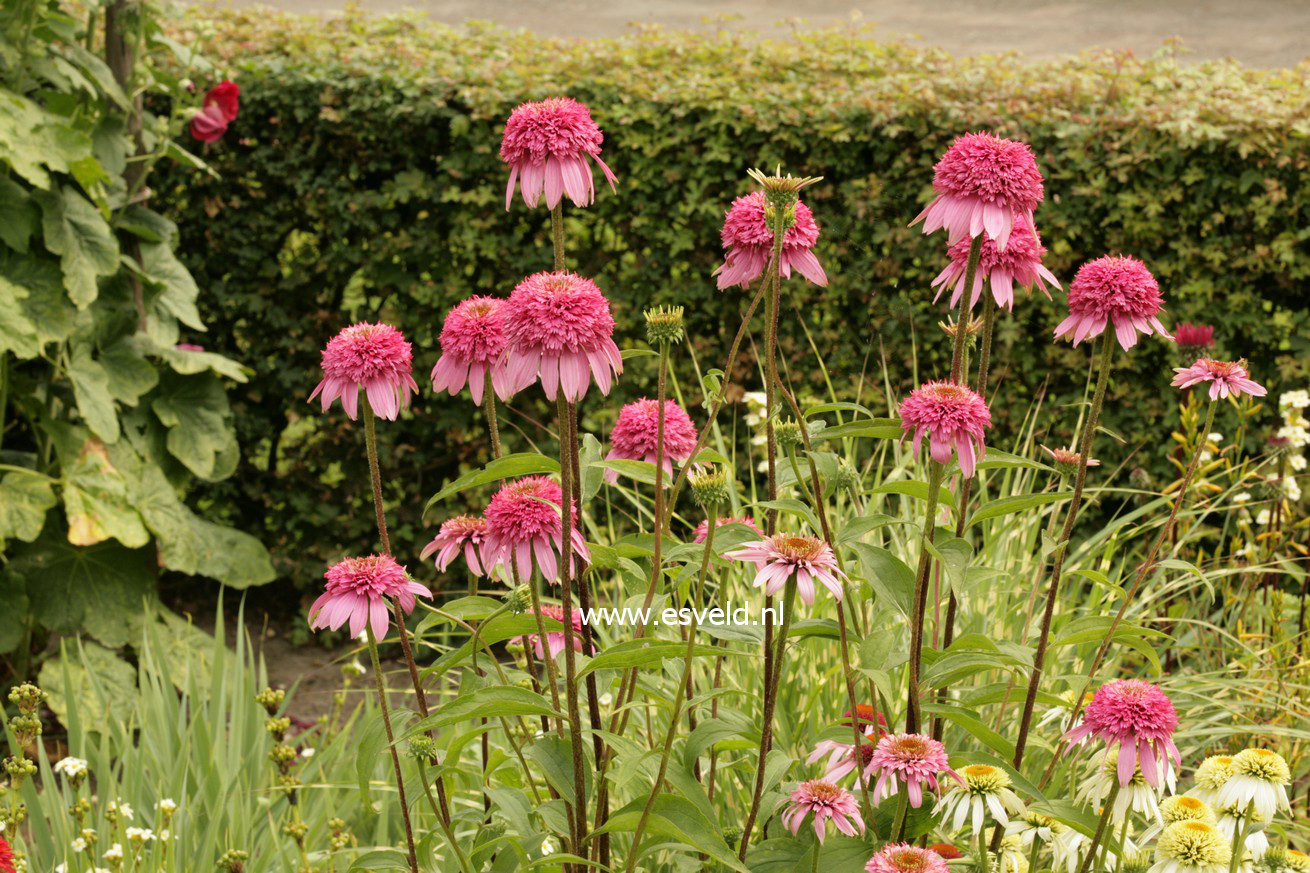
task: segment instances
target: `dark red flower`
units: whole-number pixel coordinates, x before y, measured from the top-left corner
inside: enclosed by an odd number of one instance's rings
[[[190,131],[193,137],[207,143],[215,142],[223,136],[228,126],[238,116],[240,88],[235,82],[223,81],[209,90],[205,95],[201,111],[192,118],[190,124]]]
[[[949,860],[957,859],[963,856],[960,850],[950,844],[942,843],[934,843],[927,848],[936,853],[943,858]]]
[[[15,866],[14,855],[8,842],[2,837],[0,837],[0,873],[15,873]]]

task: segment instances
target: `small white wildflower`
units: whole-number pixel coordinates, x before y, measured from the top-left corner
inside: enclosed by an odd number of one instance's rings
[[[71,842],[71,848],[73,852],[79,854],[85,851],[87,846],[87,843],[85,839],[81,837],[76,837]]]
[[[1306,470],[1307,466],[1307,460],[1305,456],[1301,454],[1296,454],[1289,457],[1289,464],[1292,470],[1298,472]]]
[[[313,758],[316,752],[314,748],[310,747],[306,747],[301,750],[300,755],[303,758],[308,759]]]
[[[123,858],[123,846],[119,843],[113,843],[103,856],[104,859],[110,861],[121,861]]]
[[[58,761],[53,767],[54,772],[62,774],[70,778],[75,778],[86,775],[88,771],[88,764],[86,760],[70,756],[67,756]]]
[[[176,802],[170,798],[166,798],[160,801],[159,806],[160,810],[166,814],[170,815],[176,812],[178,806]]]
[[[1234,495],[1232,499],[1234,504],[1239,505],[1243,505],[1249,503],[1252,498],[1251,492],[1243,491]]]
[[[126,836],[129,841],[135,844],[143,844],[151,842],[155,840],[155,835],[152,829],[143,828],[130,827],[126,829]]]
[[[553,845],[548,839],[542,841],[541,848],[543,855],[553,855],[555,850]]]
[[[1271,519],[1271,512],[1267,509],[1261,509],[1256,516],[1256,524],[1262,526],[1267,526]]]
[[[612,704],[613,698],[611,693],[607,692],[600,696],[599,700],[600,704],[604,706],[608,706]],[[562,509],[561,512],[562,515]]]
[[[168,829],[164,829],[159,832],[158,836],[159,842],[169,842],[171,839],[171,831]]]
[[[1224,439],[1224,435],[1219,432],[1210,432],[1207,437],[1208,441],[1217,444],[1222,443]]]

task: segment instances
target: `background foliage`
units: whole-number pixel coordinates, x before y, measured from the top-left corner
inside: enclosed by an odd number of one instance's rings
[[[175,254],[177,227],[148,206],[147,171],[153,162],[168,156],[194,168],[204,165],[169,138],[181,129],[183,104],[165,100],[160,113],[145,113],[139,132],[129,122],[143,93],[185,96],[177,71],[204,64],[185,47],[160,32],[149,7],[114,3],[117,31],[136,58],[110,67],[97,36],[99,8],[80,21],[52,4],[27,0],[5,4],[0,17],[0,380],[0,603],[0,654],[19,649],[15,671],[25,673],[27,650],[39,648],[47,632],[86,631],[111,648],[140,637],[143,600],[152,598],[160,568],[244,587],[274,578],[267,553],[254,536],[202,519],[182,499],[194,482],[223,480],[236,469],[238,447],[225,385],[247,377],[232,358],[178,346],[181,337],[206,330],[196,304],[201,290]]]
[[[744,169],[761,164],[826,178],[806,194],[824,233],[816,250],[833,280],[826,292],[793,283],[781,347],[795,361],[817,346],[835,378],[851,383],[887,367],[902,378],[894,397],[919,377],[914,363],[941,372],[940,343],[925,354],[921,344],[946,312],[932,303],[928,284],[943,265],[942,242],[905,226],[928,200],[933,159],[962,131],[988,127],[1032,143],[1048,181],[1048,200],[1040,215],[1050,268],[1066,282],[1081,262],[1110,251],[1145,258],[1165,289],[1170,319],[1214,322],[1221,353],[1246,356],[1274,384],[1305,377],[1310,219],[1307,69],[1259,72],[1230,63],[1181,64],[1168,49],[1152,60],[1109,54],[1030,63],[1011,57],[966,58],[870,40],[859,31],[832,30],[761,42],[728,32],[694,37],[649,30],[620,39],[568,44],[487,28],[454,29],[402,18],[302,20],[259,12],[222,13],[214,48],[243,86],[243,112],[228,140],[207,154],[219,177],[179,174],[162,187],[181,230],[181,257],[210,293],[199,303],[219,351],[261,364],[234,396],[241,474],[204,490],[218,512],[266,538],[280,572],[307,583],[323,564],[371,537],[365,481],[338,483],[339,469],[361,470],[362,441],[342,415],[319,417],[300,402],[315,385],[318,349],[351,319],[389,318],[406,326],[421,376],[435,363],[440,320],[449,305],[473,293],[507,294],[519,277],[548,267],[544,212],[502,208],[505,173],[496,152],[504,117],[520,101],[565,93],[586,101],[607,135],[604,156],[620,177],[619,196],[604,196],[584,214],[566,209],[571,254],[614,300],[621,344],[637,344],[639,311],[657,301],[686,304],[701,367],[720,366],[703,352],[726,348],[745,304],[739,291],[718,293],[709,274],[720,258],[718,229],[731,197],[746,191]],[[466,400],[427,396],[388,435],[393,448],[384,456],[400,554],[412,557],[430,534],[421,529],[418,506],[464,463],[485,461],[476,412]],[[1084,391],[1086,354],[1048,340],[1064,306],[1037,298],[1000,323],[998,342],[1008,414],[1042,391],[1057,405],[1075,401]],[[1111,390],[1105,424],[1124,441],[1106,454],[1167,474],[1158,441],[1133,455],[1177,410],[1154,386],[1174,362],[1171,347],[1153,342],[1138,352]],[[606,432],[619,403],[593,404],[587,429]],[[534,439],[545,435],[530,414],[515,412],[510,422]],[[819,389],[822,375],[810,368],[789,372],[794,383]],[[621,400],[644,392],[643,378],[620,383]]]

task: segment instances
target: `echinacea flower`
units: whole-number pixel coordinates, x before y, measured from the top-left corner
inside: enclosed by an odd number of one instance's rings
[[[557,389],[562,388],[566,399],[573,403],[584,397],[593,375],[602,393],[608,395],[614,376],[623,371],[622,357],[613,340],[614,321],[608,300],[592,281],[568,272],[542,272],[530,276],[519,283],[501,309],[508,344],[507,356],[508,392],[515,393],[529,386],[539,378],[547,398],[554,401]]]
[[[610,435],[611,448],[605,460],[622,459],[643,461],[653,464],[657,461],[659,402],[643,398],[623,406]],[[684,463],[690,458],[698,439],[698,433],[689,416],[676,401],[666,400],[664,404],[664,451],[663,464],[665,476],[672,476],[673,462]],[[618,470],[606,469],[605,479],[613,485],[618,479]]]
[[[1013,791],[1010,777],[1000,768],[984,764],[975,764],[964,767],[958,774],[959,784],[951,787],[942,798],[938,808],[941,822],[951,824],[955,832],[960,831],[968,821],[974,834],[980,833],[988,815],[1002,827],[1008,826],[1011,815],[1022,815],[1026,807]]]
[[[1016,837],[1025,848],[1031,848],[1035,842],[1039,844],[1051,844],[1054,838],[1065,830],[1065,826],[1053,818],[1034,811],[1028,810],[1006,827],[1006,835]]]
[[[487,533],[482,552],[484,563],[488,567],[502,564],[514,566],[519,581],[525,582],[531,577],[534,560],[544,579],[553,584],[559,584],[559,563],[562,551],[562,490],[559,484],[544,476],[530,476],[505,484],[494,496],[486,509]],[[576,505],[572,511],[574,521],[571,527],[571,552],[584,562],[590,562],[590,555],[577,523]],[[578,572],[576,559],[573,563],[573,576]]]
[[[1027,853],[1023,850],[1022,841],[1016,836],[1005,833],[1001,828],[1002,835],[997,852],[990,857],[990,873],[1030,873],[1030,866]],[[991,827],[986,832],[986,842],[991,843],[997,832],[998,827]]]
[[[483,576],[485,563],[480,554],[485,545],[488,527],[485,518],[460,515],[443,522],[436,536],[421,552],[420,557],[424,560],[436,553],[435,567],[443,573],[461,552],[470,571],[476,576]]]
[[[369,407],[379,417],[395,421],[400,409],[409,406],[411,393],[417,391],[417,384],[413,378],[411,346],[397,329],[389,325],[361,322],[346,328],[328,342],[322,353],[321,364],[324,376],[310,397],[311,401],[321,394],[321,406],[325,413],[338,397],[343,408],[352,420],[356,418],[359,392],[363,390]]]
[[[868,782],[864,772],[874,754],[875,746],[873,742],[862,740],[858,748],[853,743],[834,740],[820,740],[806,760],[806,764],[812,764],[827,756],[823,780],[835,784],[852,772],[857,772],[857,780],[861,783]],[[869,725],[863,732],[865,739],[870,740],[878,734],[873,727]]]
[[[1243,844],[1246,850],[1254,860],[1259,860],[1269,848],[1269,842],[1265,830],[1272,820],[1250,805],[1235,804],[1225,807],[1221,807],[1215,825],[1231,846],[1239,834],[1245,833]]]
[[[330,567],[325,574],[326,582],[325,590],[311,606],[309,613],[311,629],[329,628],[336,631],[349,619],[351,637],[358,637],[368,623],[377,641],[385,636],[390,619],[386,598],[392,598],[407,615],[416,606],[416,594],[429,598],[433,595],[428,588],[410,579],[404,568],[388,555],[347,558]]]
[[[865,778],[877,777],[872,794],[872,799],[875,805],[905,789],[910,805],[918,809],[922,804],[925,788],[940,795],[939,775],[946,774],[960,782],[960,777],[949,765],[944,744],[925,735],[903,733],[882,737],[865,769]]]
[[[764,533],[758,526],[751,515],[737,517],[720,517],[716,519],[716,530],[726,524],[736,524],[748,527],[757,535],[763,537]],[[693,532],[693,542],[701,545],[706,539],[708,532],[708,522],[703,519]]]
[[[1025,217],[1016,220],[1007,246],[1000,250],[993,239],[984,238],[968,304],[971,310],[981,298],[984,281],[989,285],[996,305],[1012,311],[1015,285],[1031,290],[1035,287],[1051,299],[1044,282],[1049,282],[1059,290],[1060,282],[1041,262],[1046,252],[1039,235]],[[930,284],[938,289],[934,303],[947,287],[953,289],[949,304],[952,309],[957,308],[964,290],[971,243],[967,240],[959,240],[948,248],[950,263]]]
[[[918,457],[924,435],[929,435],[930,455],[934,461],[944,464],[949,461],[953,452],[958,456],[961,474],[968,479],[974,475],[977,461],[981,460],[985,452],[984,433],[991,424],[990,410],[983,398],[967,387],[953,383],[933,381],[913,390],[900,404],[899,412],[904,438],[912,433],[914,454]]]
[[[538,659],[554,658],[566,648],[567,636],[563,629],[557,631],[547,629],[544,647],[540,635],[535,633],[513,638],[515,642],[531,644]],[[572,609],[571,615],[573,630],[573,649],[578,652],[583,652],[582,627],[582,616],[580,610]],[[542,604],[540,611],[541,616],[562,623],[564,619],[562,607],[551,604]]]
[[[1051,459],[1057,473],[1064,477],[1076,476],[1081,465],[1081,454],[1075,450],[1060,448],[1051,449],[1043,445],[1041,448]],[[1100,466],[1100,461],[1094,458],[1088,460],[1087,467]]]
[[[766,195],[762,190],[735,199],[726,215],[721,234],[722,247],[726,250],[725,261],[714,271],[719,291],[734,286],[746,286],[764,273],[772,258],[774,237],[766,216]],[[824,270],[811,249],[818,239],[820,230],[808,206],[797,199],[794,208],[794,221],[784,234],[782,251],[778,266],[779,274],[784,278],[790,278],[792,268],[814,284],[824,287],[829,283]]]
[[[743,548],[726,553],[726,557],[740,561],[753,563],[758,571],[752,585],[764,588],[766,595],[773,596],[783,590],[787,582],[794,577],[800,597],[807,606],[813,604],[815,597],[815,580],[821,582],[837,600],[841,600],[843,593],[841,580],[848,578],[838,566],[832,549],[822,540],[816,537],[796,534],[780,533],[762,540],[747,544]]]
[[[877,731],[880,736],[886,734],[887,721],[884,713],[871,704],[856,704],[854,711],[848,710],[844,713],[842,724],[850,726],[853,722],[858,726],[866,728],[872,728],[876,722]]]
[[[1250,804],[1264,820],[1271,820],[1278,811],[1291,812],[1286,786],[1291,782],[1290,769],[1282,756],[1268,749],[1250,748],[1239,753],[1232,759],[1232,774],[1220,790],[1217,802],[1220,807],[1237,806],[1243,808]]]
[[[10,845],[4,837],[0,835],[0,873],[16,873],[15,859]]]
[[[1295,849],[1287,848],[1286,853],[1285,860],[1287,868],[1294,873],[1310,873],[1310,855]]]
[[[865,826],[854,797],[844,789],[825,781],[816,779],[801,783],[791,794],[790,802],[780,815],[780,820],[796,836],[806,818],[813,813],[813,828],[820,843],[824,842],[828,820],[842,834],[853,837],[864,832]]]
[[[1075,873],[1081,861],[1084,849],[1090,839],[1079,831],[1073,828],[1067,828],[1055,835],[1051,845],[1053,865],[1051,869],[1065,873]]]
[[[1172,339],[1158,318],[1164,302],[1157,281],[1142,261],[1130,256],[1105,256],[1084,264],[1071,282],[1068,297],[1069,315],[1055,330],[1055,337],[1071,336],[1074,347],[1086,338],[1099,336],[1110,323],[1121,347],[1127,351],[1137,343],[1139,332],[1145,335],[1157,334],[1166,339]]]
[[[603,134],[585,105],[573,99],[557,97],[519,105],[507,119],[500,149],[500,158],[511,167],[506,193],[506,211],[511,208],[516,183],[520,184],[523,201],[534,209],[544,193],[547,208],[553,210],[565,194],[578,207],[590,206],[594,198],[594,175],[588,159],[596,162],[613,190],[618,179],[600,157]]]
[[[1130,814],[1135,813],[1150,821],[1159,822],[1161,818],[1159,803],[1160,789],[1147,784],[1139,768],[1135,768],[1129,782],[1121,784],[1114,798],[1110,821],[1117,825],[1123,822]],[[1094,807],[1100,806],[1113,790],[1118,778],[1117,760],[1112,748],[1106,755],[1097,771],[1079,790],[1078,797]],[[1165,768],[1172,786],[1173,774],[1172,768]]]
[[[928,847],[930,851],[935,853],[947,860],[952,860],[962,858],[962,852],[953,845],[945,843],[934,843]]]
[[[932,184],[937,196],[910,224],[924,221],[923,233],[929,234],[944,226],[951,244],[966,237],[974,238],[985,232],[1003,252],[1007,247],[1017,218],[1022,216],[1032,227],[1032,213],[1044,197],[1043,181],[1032,151],[1027,144],[998,137],[988,132],[977,132],[958,137],[935,166]]]
[[[431,373],[432,389],[437,392],[446,391],[453,396],[467,384],[475,404],[482,405],[485,384],[489,375],[494,390],[503,399],[508,396],[504,357],[507,341],[500,309],[503,303],[500,299],[486,296],[475,296],[458,303],[446,315],[439,338],[442,353]]]
[[[1150,869],[1150,873],[1223,873],[1228,869],[1231,858],[1230,844],[1216,827],[1201,821],[1187,821],[1170,825],[1162,833],[1156,845],[1156,862]]]
[[[1150,840],[1165,827],[1178,822],[1189,821],[1200,821],[1213,825],[1217,823],[1217,817],[1211,807],[1200,799],[1187,795],[1171,795],[1163,799],[1159,804],[1159,816],[1157,822],[1143,831],[1141,837],[1144,842]]]
[[[1090,735],[1105,743],[1109,747],[1118,746],[1117,772],[1120,785],[1127,785],[1132,779],[1136,768],[1140,767],[1147,784],[1157,788],[1161,785],[1161,774],[1171,775],[1170,760],[1176,768],[1181,766],[1180,754],[1171,737],[1178,723],[1177,713],[1170,699],[1156,686],[1141,680],[1116,680],[1101,686],[1085,709],[1083,722],[1065,735],[1066,740],[1077,740]]]
[[[1183,322],[1176,325],[1174,337],[1176,344],[1185,350],[1193,353],[1197,353],[1214,346],[1214,326]]]
[[[1220,791],[1233,774],[1233,757],[1222,755],[1206,757],[1197,768],[1194,775],[1194,786],[1187,794],[1200,800],[1213,807],[1218,804]]]
[[[202,107],[191,119],[189,125],[190,134],[196,139],[208,143],[216,142],[223,136],[231,122],[235,120],[239,111],[240,86],[231,81],[222,81],[206,92]]]
[[[1202,357],[1189,367],[1175,368],[1176,375],[1170,384],[1174,387],[1187,388],[1205,382],[1209,382],[1209,396],[1212,401],[1221,398],[1238,397],[1245,393],[1256,397],[1265,396],[1267,389],[1250,379],[1245,361],[1225,362]]]
[[[949,869],[945,859],[939,852],[905,843],[894,844],[888,843],[866,863],[865,870],[869,873],[948,873]]]

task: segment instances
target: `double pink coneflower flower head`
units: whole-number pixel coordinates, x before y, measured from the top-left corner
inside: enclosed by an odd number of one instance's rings
[[[1016,218],[1007,248],[999,249],[995,241],[989,238],[984,239],[969,301],[970,310],[980,301],[984,282],[989,283],[996,305],[1012,310],[1015,284],[1031,290],[1034,286],[1049,298],[1045,282],[1049,282],[1057,288],[1061,287],[1057,279],[1041,262],[1046,250],[1026,217]],[[964,291],[970,247],[969,240],[960,240],[950,246],[948,252],[951,262],[931,283],[938,289],[935,302],[946,288],[953,288],[949,306],[956,308]]]
[[[484,388],[488,375],[496,393],[503,399],[508,396],[504,357],[507,341],[500,310],[503,300],[486,296],[474,296],[459,303],[447,313],[439,339],[442,354],[431,372],[431,380],[435,392],[447,391],[452,396],[468,385],[475,404],[482,405]]]
[[[1266,388],[1251,380],[1245,361],[1225,362],[1202,357],[1189,367],[1175,368],[1176,375],[1171,384],[1175,387],[1186,388],[1203,383],[1209,383],[1209,395],[1211,400],[1246,394],[1257,397],[1266,395]]]
[[[544,476],[530,476],[503,485],[486,508],[487,533],[482,552],[485,565],[489,567],[501,564],[512,565],[516,569],[519,581],[525,583],[530,579],[534,562],[547,582],[559,585],[559,562],[562,551],[562,490],[559,484]],[[590,562],[589,551],[577,524],[577,509],[573,507],[573,515],[571,551],[585,562]],[[575,576],[578,569],[576,560],[572,566]]]
[[[407,615],[416,606],[416,595],[432,597],[429,589],[409,578],[404,568],[388,555],[347,558],[332,566],[325,574],[326,584],[324,592],[310,607],[310,625],[312,629],[327,628],[335,630],[348,620],[351,637],[358,637],[368,624],[377,640],[381,640],[386,634],[390,619],[386,598],[393,598]]]
[[[1110,746],[1118,745],[1117,775],[1122,786],[1130,783],[1138,766],[1147,784],[1158,788],[1163,774],[1168,774],[1171,760],[1174,767],[1181,767],[1180,755],[1171,737],[1179,722],[1173,703],[1157,686],[1141,680],[1115,680],[1100,687],[1086,707],[1082,723],[1065,734],[1065,739],[1074,743],[1090,735]]]
[[[488,527],[485,519],[462,515],[447,520],[441,526],[437,535],[422,551],[420,557],[425,560],[435,553],[435,567],[443,573],[455,559],[462,553],[470,572],[477,576],[483,575],[485,562],[480,553],[486,541]]]
[[[322,409],[326,412],[336,399],[340,398],[343,409],[352,420],[356,418],[359,390],[365,391],[366,401],[377,416],[394,421],[401,408],[407,407],[417,386],[412,374],[412,353],[410,345],[396,328],[385,324],[359,323],[344,329],[326,345],[320,358],[324,376],[309,399],[321,396]]]
[[[553,401],[561,388],[567,401],[576,402],[585,395],[593,376],[602,393],[609,394],[614,376],[622,372],[622,357],[613,339],[614,322],[608,301],[593,282],[570,272],[541,272],[521,281],[501,308],[508,345],[507,356],[508,389],[511,394],[521,391],[539,378],[547,398]]]
[[[977,461],[983,458],[985,451],[985,432],[991,425],[990,411],[984,399],[969,388],[950,382],[929,382],[911,392],[900,404],[899,413],[903,432],[902,441],[913,432],[913,449],[917,458],[925,434],[929,437],[930,453],[933,460],[943,464],[949,462],[953,451],[958,457],[961,474],[967,478],[974,476]]]
[[[644,398],[623,407],[610,434],[611,449],[606,456],[606,460],[619,459],[644,461],[652,464],[656,463],[657,455],[659,402]],[[665,474],[672,476],[674,460],[682,464],[689,459],[698,439],[698,433],[688,414],[674,400],[666,400],[664,406],[664,452],[663,465]],[[612,484],[618,481],[618,471],[606,470],[605,479]]]
[[[535,207],[544,194],[547,208],[554,209],[565,194],[577,206],[586,207],[594,200],[594,175],[588,159],[596,162],[613,190],[617,180],[614,174],[599,156],[604,136],[585,105],[570,98],[549,98],[542,101],[525,103],[516,108],[507,119],[499,156],[511,169],[506,192],[506,210],[511,208],[516,183],[520,184],[524,201],[529,207]]]
[[[725,262],[715,270],[718,289],[747,285],[765,272],[772,257],[774,238],[765,214],[766,198],[764,191],[756,191],[735,200],[726,215],[721,234],[722,246],[726,251]],[[789,279],[793,268],[816,285],[827,286],[828,280],[822,266],[811,250],[819,236],[819,228],[808,206],[797,199],[794,222],[785,232],[779,266],[780,276]]]
[[[1071,284],[1068,296],[1070,315],[1056,328],[1055,337],[1071,336],[1075,347],[1085,338],[1100,336],[1108,322],[1112,324],[1119,344],[1126,350],[1136,345],[1139,331],[1145,335],[1157,334],[1166,339],[1171,338],[1158,317],[1164,303],[1157,281],[1142,261],[1130,256],[1105,256],[1082,265]]]
[[[956,140],[936,165],[932,184],[937,196],[911,224],[924,221],[924,234],[945,227],[950,242],[976,237],[985,232],[1003,252],[1007,247],[1017,218],[1022,217],[1032,226],[1032,213],[1044,197],[1043,181],[1032,151],[1026,144],[998,137],[988,132],[965,134]]]
[[[886,845],[866,863],[865,870],[869,873],[948,873],[950,868],[942,854],[934,849],[918,847],[908,843]],[[955,856],[960,856],[956,851]]]
[[[844,789],[825,781],[816,779],[801,783],[791,794],[789,803],[780,816],[781,822],[796,836],[806,818],[813,813],[813,827],[820,844],[824,841],[826,834],[826,823],[830,821],[840,833],[853,837],[864,832],[865,825],[854,797]]]
[[[764,587],[766,595],[772,596],[782,591],[789,580],[795,576],[798,594],[807,606],[813,604],[815,597],[815,581],[821,582],[838,601],[843,597],[842,580],[847,578],[838,566],[832,549],[821,539],[811,536],[781,533],[725,554],[729,558],[754,564],[758,572],[753,583],[755,587]]]
[[[720,517],[716,519],[716,530],[726,524],[739,524],[750,528],[756,535],[763,537],[764,533],[758,526],[752,516],[748,515],[740,517]],[[702,520],[694,530],[693,539],[696,544],[703,544],[708,535],[708,520]]]
[[[532,634],[513,638],[517,642],[531,645],[538,659],[555,658],[567,646],[567,637],[564,631],[546,630],[544,646],[540,634]],[[574,608],[571,612],[573,634],[573,649],[578,652],[584,651],[582,635],[582,613]],[[562,607],[551,604],[543,604],[540,609],[541,616],[563,623],[564,617]]]
[[[911,806],[917,808],[921,806],[926,789],[940,795],[939,775],[946,774],[960,782],[960,777],[949,765],[947,753],[943,744],[926,735],[902,733],[883,737],[878,743],[867,764],[863,774],[866,779],[876,778],[872,794],[875,805],[896,794],[904,787]]]

